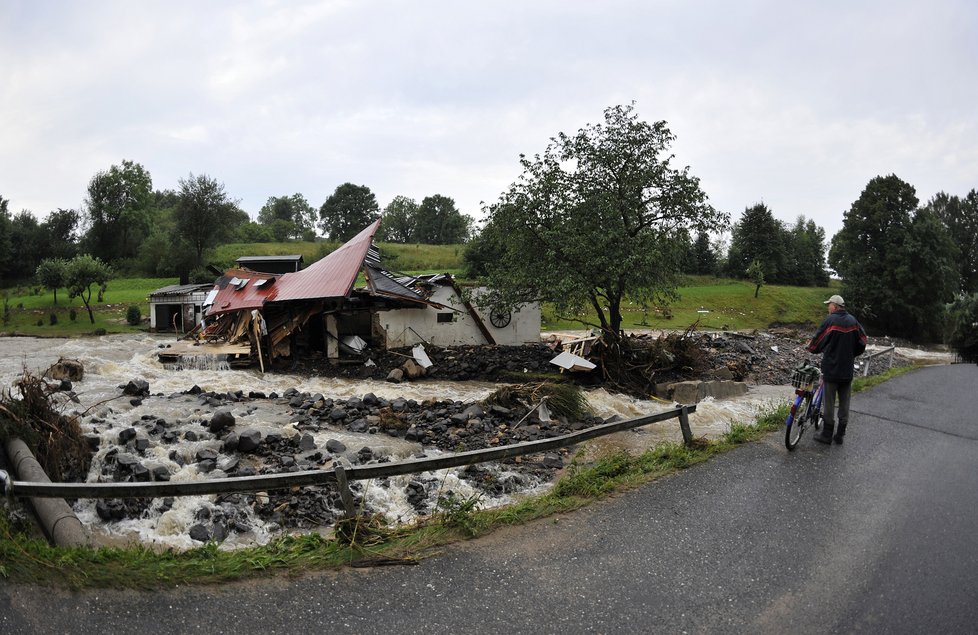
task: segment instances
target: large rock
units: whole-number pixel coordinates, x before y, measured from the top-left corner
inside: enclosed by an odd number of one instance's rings
[[[418,364],[412,359],[407,359],[401,367],[409,381],[423,377],[425,374],[425,369]]]
[[[143,379],[132,379],[127,383],[123,389],[123,394],[138,397],[148,396],[150,392],[149,383]]]
[[[213,433],[218,433],[235,425],[235,417],[227,410],[220,410],[213,415],[208,426],[209,431]]]
[[[401,368],[392,369],[385,380],[392,383],[400,383],[404,378],[404,372]]]
[[[262,439],[260,431],[252,429],[243,431],[239,436],[237,446],[238,451],[243,453],[252,452],[259,447]]]
[[[83,365],[79,360],[59,358],[59,360],[45,371],[44,376],[57,380],[82,381],[84,374],[84,369]]]

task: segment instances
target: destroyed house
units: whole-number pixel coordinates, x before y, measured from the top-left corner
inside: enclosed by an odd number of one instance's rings
[[[206,299],[207,311],[202,325],[194,335],[196,344],[211,343],[225,351],[245,351],[262,366],[298,356],[322,354],[336,364],[344,357],[359,359],[364,348],[383,349],[426,343],[441,346],[473,344],[517,345],[540,340],[540,306],[528,304],[513,312],[493,311],[478,305],[479,289],[465,294],[450,275],[403,276],[386,270],[380,265],[379,252],[372,241],[379,219],[332,253],[302,270],[283,274],[258,272],[244,267],[229,270],[219,278]],[[198,348],[192,354],[204,353]]]

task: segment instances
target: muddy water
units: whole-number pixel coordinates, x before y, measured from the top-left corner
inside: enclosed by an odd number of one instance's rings
[[[124,335],[87,339],[0,338],[0,385],[8,387],[26,369],[38,375],[62,356],[82,360],[86,370],[85,378],[73,386],[79,403],[65,402],[65,411],[81,415],[83,430],[98,434],[102,440],[87,480],[98,480],[106,454],[117,446],[119,433],[146,415],[162,418],[177,429],[199,430],[213,410],[202,408],[198,397],[181,394],[195,385],[214,392],[253,391],[282,393],[291,388],[335,399],[360,397],[369,392],[386,399],[447,399],[469,402],[483,399],[498,386],[487,382],[421,382],[395,385],[384,381],[313,378],[284,374],[263,374],[256,370],[232,370],[200,362],[195,370],[172,370],[159,363],[155,354],[159,346],[172,342],[169,336]],[[187,532],[202,508],[213,507],[214,497],[182,497],[173,500],[172,507],[164,510],[159,500],[142,519],[105,523],[97,516],[94,499],[79,501],[75,508],[82,522],[103,542],[134,540],[163,547],[186,548],[194,545]],[[790,387],[753,387],[748,395],[732,400],[701,402],[689,419],[694,435],[712,437],[725,433],[732,421],[751,422],[759,411],[792,398]],[[213,439],[149,447],[142,462],[149,468],[166,465],[174,482],[226,476],[219,468],[209,474],[199,474],[192,459],[203,448],[221,449],[221,441]],[[404,491],[414,476],[395,477],[384,483],[364,483],[366,505],[394,521],[408,522],[418,514]],[[231,408],[240,425],[289,437],[298,434],[287,408],[266,399],[234,404]],[[354,452],[365,446],[394,460],[415,456],[423,450],[418,444],[383,435],[356,434],[339,429],[314,433],[317,448],[336,438]],[[681,440],[676,419],[589,442],[592,453],[617,448],[640,451],[663,441]],[[589,393],[589,401],[599,416],[630,418],[672,409],[675,404],[651,400],[641,400],[597,390]],[[282,529],[253,515],[248,518],[252,531],[244,534],[233,533],[224,544],[225,548],[265,542]],[[451,491],[466,498],[477,493],[454,469],[420,476],[437,482],[435,493]],[[120,387],[135,377],[148,380],[153,396],[134,407],[128,397],[120,398]],[[483,503],[487,505],[506,504],[512,496],[545,489],[549,484],[530,481],[519,491]],[[185,466],[171,460],[170,453],[174,448],[186,461]],[[500,466],[489,466],[501,478],[507,477]],[[427,456],[436,456],[437,450],[425,449]]]

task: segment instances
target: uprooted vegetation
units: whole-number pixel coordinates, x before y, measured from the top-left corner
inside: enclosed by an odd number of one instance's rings
[[[5,388],[0,397],[0,440],[4,443],[13,438],[20,438],[27,444],[46,473],[54,481],[82,481],[88,471],[91,459],[91,451],[82,434],[78,419],[64,414],[58,410],[52,395],[59,389],[50,385],[43,379],[26,371],[14,385],[17,395],[9,388]]]

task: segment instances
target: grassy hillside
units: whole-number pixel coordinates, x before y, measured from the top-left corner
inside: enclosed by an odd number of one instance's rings
[[[465,245],[435,245],[378,243],[385,264],[395,270],[407,273],[459,273],[462,268],[462,255]],[[209,252],[209,262],[220,268],[227,268],[233,265],[236,259],[243,256],[290,255],[297,254],[302,255],[305,267],[335,250],[342,244],[338,242],[310,242],[294,241],[279,243],[242,243],[223,245]]]
[[[740,330],[765,328],[775,324],[818,324],[825,315],[824,299],[838,290],[834,287],[818,288],[782,286],[762,286],[758,297],[754,298],[754,285],[749,282],[701,276],[690,276],[685,285],[678,289],[679,299],[666,306],[651,307],[646,312],[641,306],[629,305],[623,308],[624,327],[631,329],[683,329],[699,320],[699,328]],[[550,309],[544,307],[544,329],[581,329],[580,323],[567,320],[557,320]],[[589,314],[586,319],[594,320]]]

